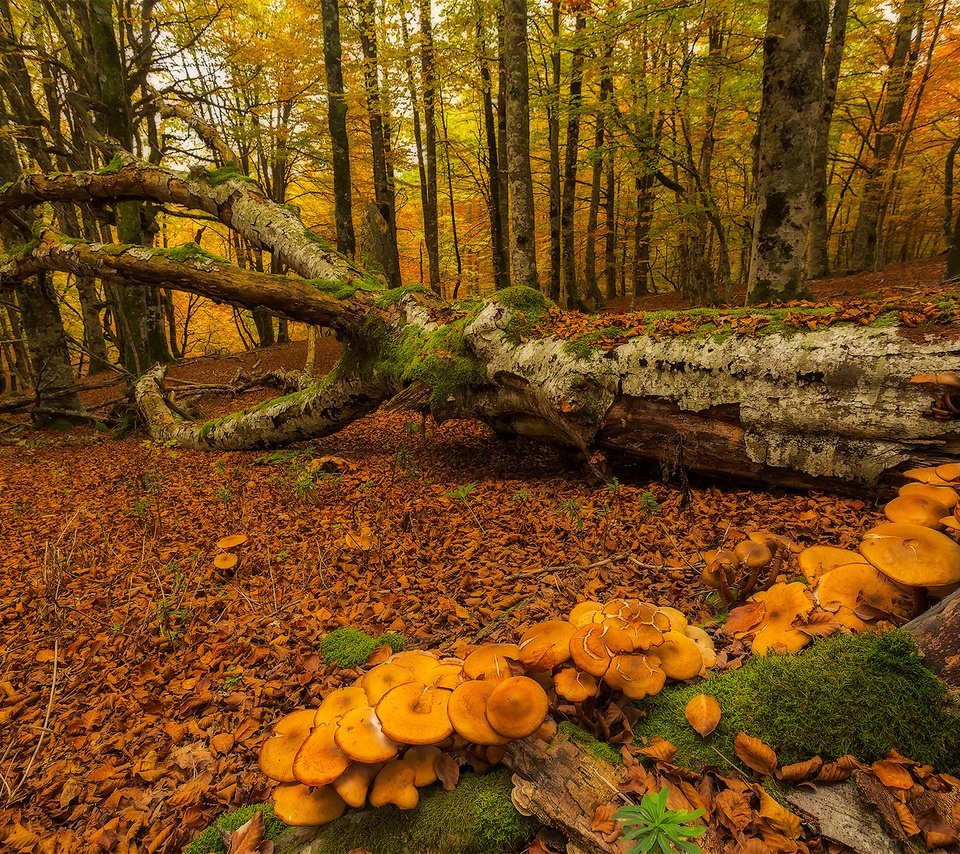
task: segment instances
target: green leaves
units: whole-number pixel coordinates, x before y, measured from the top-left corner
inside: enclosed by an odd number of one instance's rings
[[[657,793],[646,793],[639,805],[632,805],[620,808],[613,816],[624,825],[626,839],[637,842],[628,854],[646,854],[651,851],[660,854],[672,854],[679,851],[688,854],[702,854],[702,847],[689,840],[706,832],[706,826],[688,827],[684,826],[702,817],[705,811],[699,809],[693,812],[667,809],[669,790],[665,787]]]

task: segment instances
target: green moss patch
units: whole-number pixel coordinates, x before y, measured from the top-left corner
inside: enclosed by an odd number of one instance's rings
[[[960,768],[960,710],[943,682],[923,665],[911,637],[899,631],[838,635],[814,643],[809,649],[799,654],[750,659],[742,668],[690,686],[670,688],[643,703],[646,716],[634,726],[635,737],[660,735],[678,746],[677,763],[695,767],[726,764],[724,759],[736,761],[733,740],[741,730],[764,741],[776,750],[782,765],[819,755],[827,762],[849,753],[871,763],[894,749],[919,762],[932,764],[939,771],[957,773]],[[690,698],[703,692],[716,698],[723,714],[714,734],[702,740],[687,722],[683,711]]]
[[[205,261],[229,264],[230,260],[206,251],[196,243],[191,241],[175,247],[161,248],[154,248],[151,253],[156,257],[160,257],[179,262],[198,261]]]
[[[213,188],[232,180],[239,180],[252,183],[256,183],[253,179],[239,171],[235,164],[229,164],[207,171],[206,176],[207,181]]]
[[[117,152],[105,166],[98,170],[98,174],[104,175],[115,174],[119,172],[123,166],[123,157]]]
[[[277,840],[283,832],[287,830],[287,825],[274,816],[272,803],[246,806],[220,816],[204,831],[194,838],[190,845],[185,848],[183,854],[226,854],[227,849],[223,837],[223,832],[231,833],[246,823],[256,811],[262,812],[265,830],[265,839]]]
[[[334,663],[343,668],[354,668],[363,665],[376,647],[386,644],[395,652],[402,650],[407,640],[402,634],[388,633],[377,637],[373,637],[356,628],[346,627],[334,631],[324,637],[319,644],[319,651],[324,660],[330,663]]]
[[[402,811],[392,806],[350,814],[325,827],[311,844],[313,854],[346,854],[354,849],[364,849],[374,854],[397,854],[402,851],[420,854],[497,854],[517,850],[531,838],[536,828],[535,820],[520,815],[511,802],[512,784],[508,772],[501,769],[486,775],[464,774],[453,791],[447,793],[438,784],[421,790],[419,806],[414,810]]]
[[[613,746],[597,739],[585,730],[574,723],[569,721],[562,721],[558,727],[559,732],[572,742],[580,746],[591,756],[597,760],[616,765],[622,764],[623,760],[618,750]]]

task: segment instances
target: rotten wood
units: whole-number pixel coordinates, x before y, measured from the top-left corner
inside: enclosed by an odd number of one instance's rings
[[[942,600],[936,605],[902,627],[904,631],[911,635],[919,647],[926,665],[937,673],[953,688],[960,688],[960,589]]]

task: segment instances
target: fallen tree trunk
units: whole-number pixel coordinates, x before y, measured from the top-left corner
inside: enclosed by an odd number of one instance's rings
[[[954,458],[960,450],[957,422],[932,419],[923,390],[908,382],[913,375],[954,369],[960,361],[957,329],[932,326],[927,336],[895,326],[836,325],[807,332],[740,335],[634,335],[608,351],[530,331],[550,307],[537,292],[516,287],[462,311],[445,308],[417,288],[388,291],[321,243],[292,212],[269,201],[255,183],[238,175],[186,177],[124,157],[105,172],[27,177],[0,189],[0,211],[47,201],[114,201],[140,197],[211,213],[255,244],[273,250],[308,281],[239,270],[191,245],[172,250],[76,243],[51,234],[0,260],[0,288],[9,288],[41,269],[97,276],[126,285],[158,284],[334,329],[346,346],[345,359],[335,375],[314,387],[258,407],[255,411],[201,424],[185,419],[166,402],[157,372],[148,372],[137,384],[137,398],[155,439],[197,449],[261,448],[329,434],[396,396],[438,418],[476,418],[505,434],[530,436],[590,453],[596,449],[696,471],[786,487],[858,491],[911,466],[937,464]]]

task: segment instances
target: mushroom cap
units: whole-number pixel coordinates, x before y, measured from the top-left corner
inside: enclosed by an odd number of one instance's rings
[[[570,639],[578,628],[566,620],[549,620],[534,625],[523,634],[518,645],[520,658],[526,669],[548,671],[570,658]]]
[[[406,650],[393,654],[385,663],[396,664],[409,670],[415,679],[429,685],[439,664],[439,656],[431,652],[419,650]]]
[[[347,805],[332,786],[326,785],[311,789],[307,786],[299,783],[281,783],[273,793],[274,815],[289,826],[321,826],[333,821],[343,815]]]
[[[938,586],[950,584],[960,581],[960,546],[946,535],[922,526],[898,523],[886,523],[873,528],[865,534],[859,548],[864,557],[879,570],[895,581],[910,586]]]
[[[416,769],[412,764],[406,762],[402,759],[397,759],[386,764],[379,772],[375,778],[369,796],[370,805],[376,809],[387,804],[393,804],[403,810],[415,809],[419,802],[419,793],[415,785]]]
[[[454,731],[447,712],[448,704],[452,692],[446,689],[427,687],[418,682],[410,682],[394,688],[385,694],[377,705],[376,710],[384,733],[395,741],[406,744],[419,745],[434,744],[443,740]]]
[[[915,494],[924,495],[939,502],[951,510],[955,507],[960,500],[960,496],[954,488],[931,485],[923,482],[911,481],[898,489],[898,495],[902,496]]]
[[[660,669],[665,673],[667,677],[679,680],[688,680],[698,676],[704,666],[703,657],[697,644],[683,633],[676,631],[671,631],[664,634],[663,643],[651,650],[660,660]]]
[[[941,479],[948,482],[953,482],[960,481],[960,463],[949,463],[936,467],[935,471],[937,476]]]
[[[796,652],[811,641],[811,637],[795,627],[795,623],[802,623],[813,608],[814,603],[807,587],[802,582],[776,583],[766,590],[753,595],[749,601],[762,606],[763,614],[752,641],[752,652],[757,655],[765,655],[770,651]]]
[[[469,742],[480,745],[493,745],[506,743],[508,739],[498,733],[491,727],[486,718],[486,708],[488,697],[499,683],[488,680],[471,680],[460,684],[453,692],[448,703],[447,712],[451,723],[455,731]]]
[[[273,737],[267,739],[261,746],[258,759],[261,772],[266,776],[279,782],[290,783],[296,780],[293,771],[293,762],[298,751],[308,736],[313,725],[315,709],[301,709],[288,714],[275,723],[273,730]]]
[[[217,542],[217,547],[225,551],[235,548],[246,543],[248,539],[247,535],[241,533],[224,537]]]
[[[579,703],[597,695],[599,691],[599,685],[596,678],[590,674],[572,667],[567,667],[560,670],[554,677],[554,687],[557,694],[565,699],[575,703]]]
[[[697,626],[688,625],[684,632],[685,635],[692,640],[698,647],[702,656],[704,670],[713,667],[716,663],[716,659],[715,644],[713,638],[703,629]]]
[[[362,808],[365,803],[368,790],[373,779],[383,766],[379,763],[373,764],[354,762],[331,785],[349,807]]]
[[[950,514],[950,508],[929,496],[915,493],[899,496],[888,502],[884,507],[884,514],[890,522],[913,524],[938,530],[942,530],[943,526],[940,519]]]
[[[815,584],[822,574],[838,566],[854,563],[867,563],[866,559],[857,552],[846,550],[838,547],[826,545],[815,545],[803,549],[798,556],[799,567],[807,580],[810,584]]]
[[[904,471],[903,475],[909,479],[925,483],[936,486],[949,487],[953,485],[951,481],[942,479],[937,473],[937,467],[922,467]]]
[[[856,632],[870,627],[877,619],[885,619],[899,624],[914,616],[918,603],[918,598],[915,591],[898,585],[870,564],[853,564],[834,568],[821,577],[815,593],[819,606],[835,614],[840,623]]]
[[[960,389],[960,375],[951,371],[947,371],[945,372],[940,372],[936,374],[936,383],[941,386],[947,389]]]
[[[350,710],[359,707],[364,708],[369,707],[367,696],[363,688],[355,684],[336,689],[329,694],[321,701],[320,706],[316,709],[313,724],[316,725],[325,721],[337,721]]]
[[[516,676],[498,683],[487,699],[486,714],[488,722],[498,733],[512,739],[520,739],[532,735],[545,721],[549,706],[547,695],[541,686],[533,680],[524,676]]]
[[[685,615],[677,609],[669,606],[661,606],[656,610],[661,614],[666,615],[670,623],[669,630],[683,632],[688,624],[688,621]]]
[[[603,603],[593,600],[587,600],[574,606],[569,615],[568,620],[577,627],[596,622],[600,622],[605,616]]]
[[[460,684],[464,679],[462,659],[456,661],[438,662],[431,675],[431,681],[427,684],[433,687],[437,687],[452,690]]]
[[[628,654],[615,656],[604,678],[607,685],[623,694],[629,699],[638,700],[659,693],[666,681],[666,674],[659,664],[659,656],[655,654]]]
[[[747,532],[747,538],[755,542],[761,543],[765,545],[773,551],[778,546],[790,552],[799,552],[801,547],[793,540],[785,535],[777,534],[764,530]]]
[[[742,564],[752,569],[767,566],[772,559],[773,555],[771,550],[766,544],[748,539],[738,544],[735,548],[734,552],[740,560]]]
[[[385,762],[395,758],[398,752],[398,744],[383,733],[381,724],[374,709],[358,707],[349,711],[340,719],[335,735],[335,742],[338,748],[351,759],[368,764]]]
[[[429,785],[438,779],[437,764],[443,753],[438,747],[431,745],[422,745],[409,748],[404,754],[403,759],[414,768],[415,774],[414,782],[417,787],[421,787]]]
[[[400,664],[391,662],[386,662],[375,667],[363,676],[363,686],[369,706],[376,706],[382,697],[393,688],[403,684],[414,682],[423,687],[423,683],[414,676],[410,669]]]
[[[227,571],[234,568],[238,562],[238,558],[236,554],[224,552],[214,556],[214,563],[215,567],[223,571]]]
[[[520,652],[518,644],[500,643],[483,645],[464,659],[463,672],[468,679],[486,679],[497,680],[504,679],[512,675],[510,661],[520,661]]]
[[[349,757],[344,754],[335,743],[337,724],[333,722],[324,722],[315,726],[301,746],[294,759],[292,772],[298,781],[309,786],[323,786],[334,781],[346,770],[350,763]]]
[[[583,670],[597,677],[602,677],[608,667],[613,656],[625,652],[632,652],[634,647],[630,637],[621,629],[614,626],[590,623],[580,626],[570,640],[570,650],[574,663]]]

